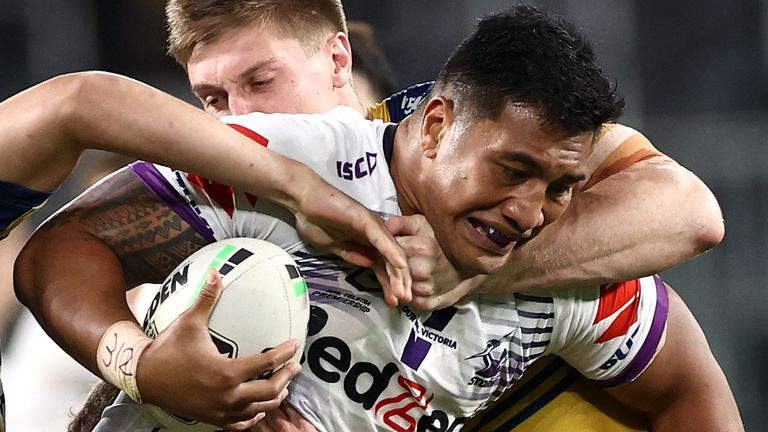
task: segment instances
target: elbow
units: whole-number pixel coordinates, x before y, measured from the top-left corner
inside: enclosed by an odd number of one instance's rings
[[[715,247],[723,240],[725,233],[725,225],[721,214],[717,211],[718,215],[714,217],[710,217],[708,220],[704,220],[699,228],[698,232],[694,239],[694,248],[697,253],[703,253]]]
[[[678,239],[678,244],[684,246],[682,250],[689,258],[707,251],[718,245],[725,236],[725,228],[722,211],[715,196],[706,184],[691,172],[675,163],[665,165],[663,171],[656,171],[657,179],[663,182],[657,184],[661,189],[671,192],[665,195],[667,203],[667,210],[675,221],[675,234]]]
[[[46,84],[52,90],[48,93],[52,99],[48,106],[55,110],[54,115],[60,124],[69,126],[71,130],[78,130],[89,117],[100,110],[99,99],[93,95],[104,94],[114,79],[112,75],[108,73],[93,71],[87,71],[61,75],[51,79]]]
[[[725,225],[721,209],[717,200],[709,188],[702,182],[698,178],[694,178],[690,197],[692,205],[691,212],[691,226],[695,228],[692,233],[691,240],[694,251],[698,254],[705,252],[715,247],[723,240],[725,233]]]
[[[88,95],[90,91],[96,90],[101,84],[103,74],[95,72],[77,72],[61,75],[53,78],[48,82],[52,89],[51,95],[56,98],[55,103],[50,105],[57,107],[59,115],[65,119],[71,121],[76,120],[79,116],[81,110],[94,108],[88,106],[89,101],[85,99]]]

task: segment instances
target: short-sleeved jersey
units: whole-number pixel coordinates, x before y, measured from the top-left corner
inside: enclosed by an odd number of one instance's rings
[[[6,237],[10,232],[14,228],[38,208],[42,207],[52,193],[36,191],[20,185],[0,180],[0,240]]]
[[[138,176],[201,234],[210,240],[239,236],[262,238],[277,244],[294,256],[309,286],[311,317],[302,373],[292,384],[289,402],[320,430],[342,431],[377,430],[457,430],[470,417],[500,397],[540,358],[549,354],[559,356],[585,376],[610,387],[632,381],[649,365],[661,344],[667,313],[666,289],[656,276],[609,286],[505,297],[477,296],[436,312],[420,312],[405,306],[392,309],[385,304],[373,273],[317,252],[303,243],[293,227],[290,215],[273,204],[188,173],[139,162],[132,167]],[[291,116],[255,114],[225,119],[234,127],[268,148],[306,163],[330,183],[382,215],[399,214],[396,192],[388,168],[396,126],[378,121],[367,121],[350,108],[337,108],[324,115]]]

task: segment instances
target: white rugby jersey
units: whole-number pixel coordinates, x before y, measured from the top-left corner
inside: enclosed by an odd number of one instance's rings
[[[560,356],[587,377],[610,387],[630,382],[648,366],[661,345],[667,317],[666,289],[659,278],[653,277],[601,287],[509,296],[476,296],[439,311],[419,312],[407,306],[392,308],[386,306],[373,273],[318,252],[302,242],[292,225],[290,214],[271,203],[196,176],[164,167],[139,162],[132,166],[137,175],[195,229],[210,241],[247,235],[276,243],[292,254],[308,284],[311,314],[302,372],[292,383],[288,401],[321,431],[458,431],[465,420],[507,390],[537,358],[549,353]],[[400,214],[388,164],[396,126],[376,121],[367,121],[350,108],[337,108],[324,115],[273,115],[255,114],[226,119],[233,127],[271,149],[306,163],[332,184],[382,215]],[[112,409],[109,416],[142,416],[123,398],[124,413]],[[127,430],[148,430],[146,417],[133,429],[121,424]]]

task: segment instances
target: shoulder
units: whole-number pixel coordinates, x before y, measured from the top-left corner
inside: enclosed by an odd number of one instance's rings
[[[582,189],[587,189],[596,183],[638,162],[663,155],[643,134],[632,128],[621,124],[605,124],[595,139],[593,147],[587,160],[587,169],[589,173],[589,179]]]

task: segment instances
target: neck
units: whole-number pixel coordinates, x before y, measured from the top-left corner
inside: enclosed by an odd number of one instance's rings
[[[338,105],[342,105],[350,107],[360,112],[362,116],[367,116],[368,112],[368,106],[362,102],[362,101],[358,96],[353,89],[349,83],[342,88],[338,90],[337,97]]]
[[[420,207],[416,198],[416,194],[420,179],[421,168],[419,163],[421,159],[421,153],[418,143],[418,134],[419,128],[418,119],[411,115],[401,122],[397,129],[394,140],[392,159],[390,167],[390,171],[397,191],[398,202],[403,215],[421,214]]]

